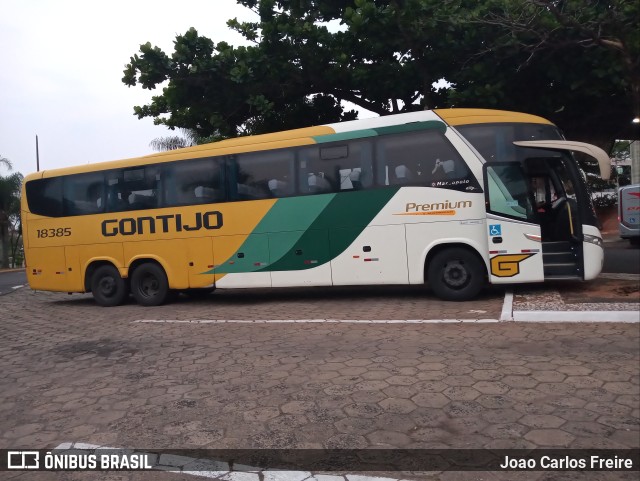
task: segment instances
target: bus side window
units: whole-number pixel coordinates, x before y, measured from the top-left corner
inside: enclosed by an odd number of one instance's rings
[[[169,206],[190,205],[215,202],[224,200],[223,179],[220,159],[206,158],[182,161],[166,164],[163,173],[163,186],[165,205]]]
[[[63,178],[63,201],[64,215],[83,215],[100,213],[104,211],[104,178],[104,174],[100,172],[98,173],[78,174],[67,176]]]
[[[432,131],[419,131],[409,133],[383,136],[378,138],[376,148],[377,179],[378,185],[401,185],[405,184],[422,185],[432,185],[433,182],[464,178],[469,175],[469,171],[465,163],[455,149],[440,132]]]
[[[161,171],[159,167],[151,166],[143,166],[123,171],[123,182],[120,186],[120,201],[128,201],[128,206],[126,210],[140,210],[156,208],[160,206],[160,191]],[[124,206],[124,202],[120,203]]]
[[[365,189],[372,186],[373,180],[373,149],[371,140],[357,140],[346,143],[324,144],[318,147],[311,147],[300,149],[299,154],[299,175],[303,193],[315,194],[333,192],[341,192]]]
[[[294,194],[294,151],[290,149],[281,149],[281,150],[258,152],[238,155],[235,159],[231,161],[229,176],[230,176],[231,198],[235,200],[250,200],[289,196]]]
[[[34,214],[39,215],[53,217],[61,217],[63,214],[62,193],[63,177],[54,177],[34,180],[27,182],[25,186],[29,210]]]

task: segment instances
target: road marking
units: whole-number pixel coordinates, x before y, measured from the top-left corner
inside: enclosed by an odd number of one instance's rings
[[[407,320],[403,319],[391,320],[353,320],[331,319],[308,319],[286,320],[216,320],[208,319],[186,320],[160,319],[141,319],[132,321],[136,323],[165,324],[267,324],[271,324],[320,323],[357,324],[424,324],[447,323],[496,323],[501,321],[495,319],[417,319]]]
[[[77,450],[84,450],[92,452],[96,450],[114,450],[129,454],[144,455],[152,462],[153,470],[184,474],[198,477],[219,479],[225,481],[359,481],[399,481],[400,478],[386,478],[355,474],[335,475],[317,474],[307,471],[286,471],[272,470],[264,471],[257,467],[233,464],[237,470],[231,470],[227,462],[194,458],[176,455],[151,453],[141,451],[110,447],[77,442],[76,443],[66,442],[57,446],[53,451],[63,451],[70,450],[77,454]]]
[[[506,291],[502,310],[500,317],[500,321],[514,321],[513,312],[513,291]]]
[[[513,311],[513,320],[517,322],[572,322],[595,323],[607,323],[611,322],[630,323],[640,323],[640,314],[636,311]]]
[[[512,311],[508,300],[499,319],[424,319],[402,320],[352,320],[318,319],[280,320],[220,320],[206,319],[186,320],[164,319],[141,319],[132,321],[133,323],[150,324],[185,324],[189,325],[200,324],[294,324],[316,323],[339,324],[479,324],[509,322],[543,322],[592,323],[609,322],[640,323],[640,316],[637,311]]]
[[[25,286],[23,285],[18,285],[16,286],[10,287],[15,290],[21,288]]]

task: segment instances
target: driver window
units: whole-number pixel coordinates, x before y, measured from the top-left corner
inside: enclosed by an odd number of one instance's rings
[[[518,164],[489,165],[486,170],[487,192],[488,210],[496,214],[519,219],[532,221],[535,215],[530,195],[530,188]]]

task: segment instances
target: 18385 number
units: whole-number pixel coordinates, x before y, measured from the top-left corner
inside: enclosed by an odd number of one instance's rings
[[[36,229],[37,234],[37,238],[61,237],[67,236],[71,236],[71,227],[65,228],[58,228],[40,229]]]

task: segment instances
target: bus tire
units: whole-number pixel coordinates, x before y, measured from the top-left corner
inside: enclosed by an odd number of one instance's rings
[[[145,306],[158,306],[163,304],[168,299],[169,293],[169,287],[167,277],[163,268],[157,264],[152,262],[146,262],[135,268],[131,277],[131,292],[138,304]]]
[[[97,268],[91,277],[91,288],[92,294],[95,300],[100,306],[109,307],[120,305],[124,303],[128,296],[128,291],[127,282],[120,275],[118,270],[113,265],[103,265]]]
[[[486,271],[484,265],[479,257],[465,248],[452,247],[438,252],[428,264],[427,275],[428,285],[439,298],[449,301],[465,301],[475,298],[485,285],[486,277]]]

